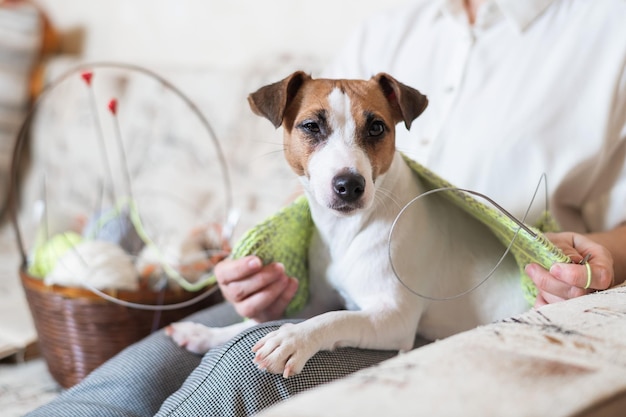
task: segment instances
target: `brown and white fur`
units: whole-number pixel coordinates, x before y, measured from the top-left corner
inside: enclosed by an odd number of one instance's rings
[[[373,349],[406,351],[412,348],[416,333],[433,341],[528,309],[519,284],[518,268],[508,257],[490,280],[473,292],[450,301],[429,301],[410,292],[395,276],[389,261],[388,238],[391,226],[401,209],[414,197],[426,190],[395,148],[395,125],[403,121],[407,129],[426,107],[427,99],[418,91],[399,82],[389,75],[381,73],[368,80],[344,80],[314,79],[302,72],[296,72],[283,80],[264,87],[248,97],[252,110],[284,129],[284,152],[289,165],[300,178],[309,201],[315,229],[309,252],[311,291],[309,304],[302,315],[308,319],[296,324],[286,324],[263,338],[254,347],[255,361],[260,368],[287,376],[299,373],[316,352],[346,346]],[[471,218],[437,199],[425,199],[425,203],[411,214],[408,225],[395,232],[391,243],[399,254],[400,270],[413,272],[402,277],[409,287],[422,289],[424,284],[456,286],[463,292],[465,278],[485,275],[485,263],[493,266],[494,253],[502,253],[502,246]],[[178,344],[199,353],[224,342],[255,322],[248,320],[236,325],[219,329],[183,322],[172,325],[167,331]]]

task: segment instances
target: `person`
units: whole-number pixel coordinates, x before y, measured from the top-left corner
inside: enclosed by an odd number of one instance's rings
[[[368,78],[381,70],[418,89],[429,97],[430,106],[409,132],[397,132],[398,148],[453,184],[485,193],[517,216],[523,216],[530,195],[542,173],[548,175],[550,208],[564,231],[547,236],[575,262],[555,265],[548,271],[532,263],[525,269],[540,291],[535,307],[579,296],[623,282],[626,276],[626,70],[626,4],[621,0],[590,2],[583,0],[417,0],[404,7],[372,18],[359,29],[324,75],[346,78]],[[296,279],[287,276],[281,263],[264,264],[254,256],[221,262],[216,269],[219,285],[228,303],[189,318],[210,325],[227,325],[246,316],[266,322],[247,331],[201,358],[184,351],[158,332],[122,352],[57,399],[28,415],[32,416],[110,416],[249,415],[294,394],[392,357],[396,353],[347,348],[320,352],[311,359],[302,373],[287,379],[255,369],[250,348],[261,337],[281,324],[282,314],[298,286]],[[591,282],[587,285],[587,269],[577,261],[590,254]]]

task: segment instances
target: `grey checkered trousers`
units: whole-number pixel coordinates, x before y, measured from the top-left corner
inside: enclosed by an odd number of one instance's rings
[[[250,416],[269,406],[298,393],[336,379],[394,356],[398,352],[367,350],[348,348],[319,352],[307,364],[301,374],[286,379],[281,376],[258,370],[253,363],[252,346],[264,335],[278,328],[284,321],[261,324],[245,331],[221,347],[213,350],[202,357],[190,353],[179,347],[160,331],[129,347],[94,371],[79,384],[64,392],[54,400],[32,412],[27,417],[92,417],[195,416]],[[211,326],[224,326],[241,320],[230,304],[221,304],[190,316],[189,320]]]

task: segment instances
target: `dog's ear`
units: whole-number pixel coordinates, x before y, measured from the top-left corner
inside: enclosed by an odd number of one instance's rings
[[[428,104],[428,100],[426,96],[422,94],[417,90],[401,83],[391,76],[385,73],[380,73],[372,77],[380,86],[385,96],[391,105],[392,109],[396,112],[396,122],[404,121],[406,128],[409,130],[413,120],[415,119],[424,111]]]
[[[311,79],[309,75],[301,71],[297,71],[286,78],[277,82],[263,87],[248,96],[248,101],[253,112],[258,115],[267,118],[277,129],[282,123],[284,115],[286,109],[293,99],[304,82]]]

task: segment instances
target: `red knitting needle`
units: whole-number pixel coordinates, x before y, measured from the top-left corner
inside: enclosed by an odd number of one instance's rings
[[[110,191],[113,201],[117,201],[113,178],[113,171],[109,160],[105,141],[99,114],[97,109],[95,93],[92,87],[92,83],[94,75],[92,71],[85,71],[81,73],[81,77],[88,88],[91,108],[94,115],[94,121],[96,125],[96,131],[101,154],[103,159],[104,169],[110,182]]]
[[[108,108],[112,116],[115,129],[116,138],[121,161],[124,168],[125,177],[128,196],[132,199],[132,191],[130,174],[123,142],[122,137],[120,125],[117,113],[118,101],[113,97],[108,104]]]

